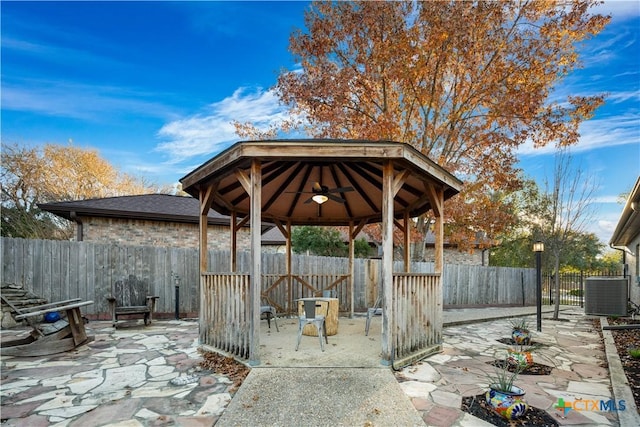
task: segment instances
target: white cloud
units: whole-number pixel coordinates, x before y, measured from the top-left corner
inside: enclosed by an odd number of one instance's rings
[[[619,195],[603,195],[596,197],[593,199],[593,203],[602,203],[620,205]]]
[[[615,104],[628,101],[632,101],[639,102],[640,100],[640,91],[633,91],[613,92],[607,96],[606,100]],[[627,75],[633,75],[633,73],[627,73]],[[637,74],[639,73],[634,73]]]
[[[637,144],[640,133],[638,126],[640,122],[640,112],[628,112],[624,114],[598,119],[592,119],[582,123],[579,130],[581,135],[578,143],[571,148],[572,153],[579,153],[602,147],[610,147],[631,144]],[[556,151],[555,144],[551,143],[541,148],[534,148],[532,143],[529,142],[519,147],[518,152],[521,155],[542,155],[551,154]]]
[[[260,129],[266,129],[287,117],[286,109],[280,105],[274,92],[258,89],[254,92],[249,93],[246,88],[239,88],[229,97],[209,105],[206,112],[177,120],[167,123],[159,130],[158,135],[167,141],[158,144],[155,150],[167,154],[170,158],[168,163],[173,164],[195,157],[205,155],[213,155],[239,139],[231,122],[250,122]]]
[[[53,116],[74,118],[86,120],[103,120],[107,114],[111,116],[119,114],[132,114],[140,116],[165,118],[172,115],[167,107],[152,100],[153,95],[132,89],[105,85],[94,85],[47,79],[20,79],[12,81],[5,78],[2,89],[2,109],[38,113]]]
[[[64,46],[32,40],[24,38],[6,36],[2,38],[1,44],[3,51],[13,51],[18,54],[30,56],[38,60],[54,64],[64,65],[75,64],[90,64],[94,67],[116,70],[115,69],[131,72],[134,71],[131,65],[127,63],[111,57],[99,54],[91,50],[93,46],[87,39],[89,35],[81,34],[78,39],[85,46],[72,47]],[[96,40],[95,43],[98,43],[104,50],[107,45],[106,41],[102,40]]]
[[[590,10],[595,13],[606,14],[610,14],[613,20],[618,21],[634,18],[640,15],[640,3],[636,0],[606,0],[601,4]]]

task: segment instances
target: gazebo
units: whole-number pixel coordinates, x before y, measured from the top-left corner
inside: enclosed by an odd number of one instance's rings
[[[387,365],[400,360],[416,360],[441,349],[442,322],[443,202],[458,193],[463,183],[408,144],[391,141],[335,140],[311,140],[271,140],[238,142],[180,179],[184,190],[200,201],[200,343],[249,361],[251,365],[260,365],[260,305],[265,293],[261,268],[261,222],[274,222],[287,239],[286,273],[268,288],[284,283],[290,297],[294,282],[291,267],[291,227],[295,225],[328,225],[349,227],[350,272],[337,280],[346,280],[350,295],[350,311],[353,316],[353,239],[367,223],[382,223],[382,336],[381,363]],[[410,273],[409,236],[410,220],[430,210],[435,216],[434,231],[436,235],[434,273]],[[231,218],[231,264],[228,272],[208,272],[206,220],[210,208]],[[236,230],[248,222],[251,230],[250,268],[248,273],[236,272]],[[404,232],[404,272],[393,272],[393,226]],[[297,283],[304,288],[319,289],[314,283]]]

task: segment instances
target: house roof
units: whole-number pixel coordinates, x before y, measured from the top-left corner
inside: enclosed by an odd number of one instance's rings
[[[72,221],[81,216],[85,216],[109,218],[135,219],[198,224],[199,201],[192,197],[177,196],[164,194],[147,194],[69,201],[38,204],[39,208],[43,210]],[[230,217],[210,209],[208,213],[208,224],[213,225],[222,225],[229,226]],[[263,224],[263,232],[273,227],[273,224]]]
[[[384,175],[383,170],[389,165],[393,203],[394,218],[414,217],[431,210],[439,192],[445,200],[457,194],[463,183],[410,145],[391,141],[334,140],[305,140],[240,141],[196,169],[181,179],[184,191],[194,196],[209,193],[211,208],[223,214],[237,213],[241,216],[248,216],[252,207],[249,192],[252,165],[259,161],[261,180],[261,214],[263,220],[301,225],[342,225],[382,222]],[[318,193],[325,195],[330,199],[322,204],[311,203],[311,197]]]
[[[610,245],[615,246],[629,246],[640,233],[640,178],[639,176],[628,198],[618,223],[610,241]]]
[[[286,239],[279,228],[273,226],[273,228],[262,234],[262,245],[282,245],[286,244]],[[372,238],[363,232],[360,232],[355,238],[355,240],[364,238],[369,244],[376,243]],[[345,242],[349,241],[348,234],[341,232],[342,237]]]

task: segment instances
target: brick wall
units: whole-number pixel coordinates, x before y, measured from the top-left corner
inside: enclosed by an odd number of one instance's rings
[[[82,217],[83,241],[111,243],[125,245],[160,246],[190,248],[198,248],[199,224],[112,218]],[[230,246],[230,234],[229,227],[220,225],[209,225],[208,232],[208,249],[213,250],[228,250]],[[237,233],[237,246],[241,250],[250,248],[250,235],[248,227],[244,227]]]
[[[443,258],[445,264],[470,265],[489,265],[489,253],[487,250],[484,255],[484,264],[483,263],[482,254],[482,250],[477,249],[472,252],[467,252],[465,251],[461,252],[454,248],[444,248]],[[434,257],[434,248],[429,247],[425,249],[425,261],[433,261]]]

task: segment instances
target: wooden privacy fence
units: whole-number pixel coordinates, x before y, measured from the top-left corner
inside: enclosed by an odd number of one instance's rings
[[[95,317],[108,318],[109,311],[107,298],[113,282],[132,276],[148,283],[154,294],[159,296],[156,308],[160,317],[174,316],[177,286],[180,316],[197,316],[200,304],[198,249],[124,246],[97,243],[21,239],[3,237],[1,241],[2,267],[2,282],[17,284],[49,301],[57,301],[75,298],[95,301],[82,312]],[[444,306],[489,305],[535,305],[535,269],[523,269],[445,264],[441,281]],[[262,253],[263,280],[261,292],[290,313],[289,300],[309,295],[311,291],[334,290],[340,299],[341,311],[348,311],[349,295],[348,259],[297,255],[292,256],[292,286],[274,285],[278,278],[286,275],[286,262],[284,254]],[[373,304],[380,291],[380,259],[356,259],[354,270],[354,310],[360,313]],[[210,270],[214,272],[229,272],[231,263],[229,251],[210,251],[208,255]],[[249,252],[240,252],[237,259],[238,273],[248,273],[250,264]],[[411,271],[417,273],[433,273],[433,263],[424,262],[411,264]],[[402,262],[395,262],[395,272],[402,272]]]
[[[94,304],[83,309],[83,314],[106,319],[111,317],[107,298],[110,294],[113,282],[133,277],[148,284],[149,291],[158,296],[156,310],[158,314],[175,312],[175,286],[179,285],[180,312],[194,315],[198,313],[199,299],[198,250],[176,248],[125,246],[80,242],[2,238],[2,282],[20,284],[27,290],[52,302],[74,298],[94,301]]]

